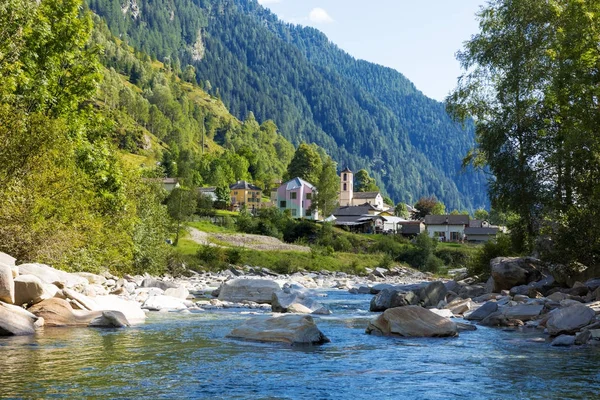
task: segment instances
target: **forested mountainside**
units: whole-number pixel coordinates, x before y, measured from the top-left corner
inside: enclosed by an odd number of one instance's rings
[[[464,130],[449,119],[442,104],[427,98],[399,73],[391,69],[355,59],[332,44],[317,30],[284,23],[253,0],[88,0],[90,8],[105,19],[113,34],[153,57],[164,62],[176,72],[182,73],[187,65],[194,65],[196,72],[195,79],[210,93],[222,99],[232,114],[242,120],[252,112],[259,123],[271,119],[277,124],[282,135],[296,144],[302,141],[314,142],[321,146],[341,165],[354,169],[367,168],[393,200],[414,203],[420,196],[435,195],[450,209],[472,209],[488,203],[484,175],[475,172],[461,173],[461,160],[473,143],[473,129]]]

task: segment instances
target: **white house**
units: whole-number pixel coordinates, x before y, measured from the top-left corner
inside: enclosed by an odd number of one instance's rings
[[[427,215],[424,222],[429,236],[433,238],[438,238],[442,241],[460,241],[464,240],[465,234],[465,228],[469,227],[469,215]]]

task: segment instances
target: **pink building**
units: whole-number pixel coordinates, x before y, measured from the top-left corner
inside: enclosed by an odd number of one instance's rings
[[[290,210],[291,216],[294,218],[304,218],[316,220],[318,219],[318,214],[317,210],[311,213],[310,208],[312,204],[312,200],[317,191],[315,186],[298,177],[282,184],[277,190],[276,205],[281,211]]]

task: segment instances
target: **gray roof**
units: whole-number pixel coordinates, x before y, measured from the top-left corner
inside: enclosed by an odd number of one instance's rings
[[[469,225],[469,215],[426,215],[424,223],[427,225]]]
[[[369,199],[377,197],[380,193],[381,192],[354,192],[353,195],[354,198],[359,199]]]
[[[286,190],[288,191],[297,189],[305,185],[312,189],[312,190],[316,190],[316,187],[310,183],[298,177],[297,177],[283,184],[286,185]]]
[[[239,181],[234,184],[233,184],[228,187],[232,190],[262,190],[262,189],[254,185],[253,185],[246,181]]]
[[[464,232],[467,236],[470,235],[496,235],[499,230],[499,228],[495,227],[485,228],[471,227],[467,227]]]
[[[340,172],[344,173],[352,173],[352,171],[347,167],[342,171]]]
[[[336,220],[334,222],[335,225],[343,225],[347,226],[358,225],[362,225],[370,222],[375,219],[382,218],[382,217],[375,215],[362,215],[360,216],[346,216],[336,217]]]
[[[216,189],[216,187],[199,187],[198,190],[201,193],[205,193],[214,192]]]
[[[375,210],[380,211],[370,204],[366,203],[366,204],[358,206],[352,206],[338,207],[332,214],[337,217],[344,216],[361,216],[369,213],[369,211]]]

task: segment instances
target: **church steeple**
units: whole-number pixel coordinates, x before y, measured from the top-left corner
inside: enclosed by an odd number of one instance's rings
[[[353,193],[353,172],[347,167],[341,172],[340,181],[340,196],[339,201],[341,207],[352,205]]]

